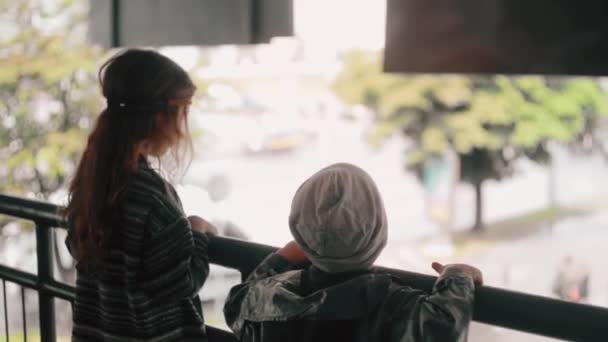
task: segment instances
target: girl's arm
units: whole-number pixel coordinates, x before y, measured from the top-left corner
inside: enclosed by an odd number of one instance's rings
[[[145,293],[149,299],[155,302],[170,301],[194,297],[200,290],[209,273],[208,247],[209,239],[207,235],[192,230],[191,224],[181,209],[176,207],[173,202],[166,198],[156,198],[148,217],[147,227],[150,231],[148,237],[144,243],[142,254],[142,272],[141,283]]]

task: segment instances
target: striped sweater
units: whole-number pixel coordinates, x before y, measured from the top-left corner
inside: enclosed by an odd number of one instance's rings
[[[77,270],[76,297],[73,307],[73,324],[72,341],[206,341],[201,303],[198,294],[208,274],[209,268],[207,253],[208,237],[193,230],[184,213],[175,190],[144,162],[141,162],[137,173],[123,196],[121,208],[121,226],[113,228],[113,238],[108,251],[90,271]],[[69,236],[66,244],[71,245]]]

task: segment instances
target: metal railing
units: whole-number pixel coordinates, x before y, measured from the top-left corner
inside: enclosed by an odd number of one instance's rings
[[[75,295],[75,290],[73,286],[56,281],[53,274],[52,229],[64,229],[66,225],[59,213],[60,207],[46,203],[4,195],[0,194],[0,215],[5,215],[31,221],[35,224],[37,261],[37,275],[2,265],[0,265],[0,279],[2,280],[4,321],[5,327],[5,341],[10,342],[10,336],[6,290],[6,281],[21,286],[21,298],[23,321],[23,335],[26,342],[28,337],[25,303],[25,288],[38,292],[39,299],[38,304],[40,335],[42,342],[56,342],[55,298],[61,299],[73,302]],[[211,341],[228,342],[236,341],[232,333],[212,327],[207,327],[207,331]]]
[[[475,296],[474,321],[510,329],[562,339],[580,341],[608,341],[608,309],[594,306],[566,302],[549,298],[485,286],[477,288]],[[59,207],[49,204],[0,194],[0,214],[33,221],[36,226],[36,234],[38,271],[36,275],[0,265],[0,277],[6,297],[5,282],[12,282],[22,286],[22,302],[24,307],[24,287],[38,291],[40,297],[39,306],[40,331],[43,342],[55,341],[54,297],[74,301],[74,287],[57,281],[53,277],[53,256],[51,252],[51,228],[65,228],[65,223],[58,214]],[[211,263],[237,270],[245,277],[269,254],[276,250],[275,247],[228,238],[217,237],[212,239],[209,248],[209,256]],[[404,280],[413,287],[428,291],[432,289],[436,277],[399,270],[385,268],[384,270]],[[233,335],[222,330],[208,327],[210,341],[235,341]],[[8,330],[6,299],[4,303],[5,324]],[[26,329],[24,309],[24,334]]]

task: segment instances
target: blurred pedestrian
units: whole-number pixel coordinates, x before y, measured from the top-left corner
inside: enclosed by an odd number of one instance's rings
[[[564,300],[578,303],[583,302],[587,302],[589,295],[589,269],[587,265],[581,262],[576,262],[574,258],[570,255],[567,255],[562,261],[558,269],[553,286],[553,293],[561,299]]]

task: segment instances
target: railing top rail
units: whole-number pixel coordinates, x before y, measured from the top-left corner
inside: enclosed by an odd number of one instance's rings
[[[60,212],[61,207],[56,205],[39,201],[11,196],[0,194],[0,214],[12,216],[37,222],[46,225],[61,228],[66,228],[66,223]]]
[[[550,298],[495,288],[487,286],[477,288],[474,315],[474,320],[493,325],[562,339],[582,341],[601,341],[608,340],[608,331],[604,328],[608,318],[608,308],[571,303]],[[217,237],[210,240],[209,255],[211,262],[218,265],[238,270],[246,276],[267,256],[274,251],[276,247],[233,239]],[[53,227],[65,227],[65,223],[59,213],[60,207],[51,204],[3,195],[0,195],[0,213],[35,221]],[[432,289],[436,277],[396,269],[378,268],[403,279],[413,287],[428,291]],[[0,267],[0,278],[6,273],[13,275],[17,274]],[[29,282],[33,280],[23,278]]]

